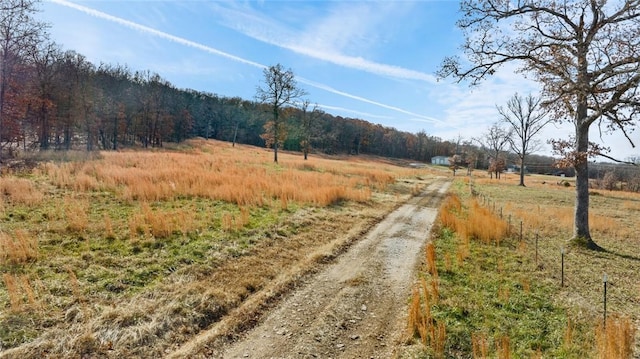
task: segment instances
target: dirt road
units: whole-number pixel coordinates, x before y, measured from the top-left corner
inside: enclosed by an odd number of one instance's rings
[[[450,183],[444,180],[436,180],[424,192],[393,212],[373,229],[365,238],[354,245],[333,264],[310,279],[265,318],[263,322],[222,354],[223,358],[387,358],[394,356],[406,323],[407,300],[416,267],[440,202]]]
[[[219,323],[170,354],[166,358],[200,357],[205,358],[390,358],[396,356],[406,325],[407,304],[412,282],[439,205],[450,184],[450,180],[446,178],[435,178],[422,193],[414,197],[384,218],[371,230],[341,255],[316,273],[303,279],[278,304],[258,319],[258,324],[235,340],[224,340],[228,325]]]

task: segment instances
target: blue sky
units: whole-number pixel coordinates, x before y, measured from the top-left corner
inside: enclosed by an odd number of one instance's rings
[[[96,0],[84,1],[48,0],[43,3],[38,18],[50,24],[51,38],[66,50],[74,50],[86,56],[92,63],[126,64],[131,70],[152,70],[178,87],[210,92],[223,96],[237,96],[251,100],[263,79],[262,68],[279,63],[293,70],[300,86],[308,92],[308,99],[330,114],[360,119],[414,133],[421,130],[446,140],[479,137],[499,118],[495,106],[504,104],[516,92],[522,94],[537,93],[537,85],[514,72],[515,66],[506,67],[477,87],[471,88],[465,83],[456,84],[452,79],[437,80],[434,73],[445,56],[458,54],[464,38],[454,24],[459,17],[457,1],[442,0],[402,1],[327,1],[281,0],[246,1],[176,0],[153,1],[139,0]],[[614,148],[614,154],[623,157],[639,153],[618,136],[605,136],[606,144]],[[566,137],[571,131],[569,126],[550,125],[543,133],[544,138]],[[540,154],[551,155],[549,147],[545,145]],[[599,136],[594,127],[591,137],[597,141]],[[640,145],[640,137],[635,133],[632,138]]]

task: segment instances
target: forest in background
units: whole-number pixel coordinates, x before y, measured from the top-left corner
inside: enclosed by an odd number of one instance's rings
[[[6,150],[65,150],[82,148],[88,150],[114,150],[129,146],[161,147],[164,142],[180,142],[188,138],[199,137],[263,146],[265,141],[260,137],[270,116],[268,108],[258,102],[237,98],[230,98],[211,93],[189,89],[178,89],[158,74],[147,71],[133,71],[124,65],[92,64],[84,56],[73,51],[62,51],[55,43],[41,49],[33,59],[20,59],[19,71],[15,73],[7,89],[6,108],[3,118],[2,144]],[[456,144],[422,132],[415,134],[371,123],[361,119],[339,117],[320,111],[313,117],[311,142],[314,151],[330,154],[342,153],[367,154],[428,161],[434,156],[447,156],[455,152]],[[303,111],[290,107],[287,112],[288,132],[284,150],[300,151],[302,138],[300,126]]]

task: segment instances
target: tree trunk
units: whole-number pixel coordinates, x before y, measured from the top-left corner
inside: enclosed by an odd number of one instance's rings
[[[40,150],[49,150],[49,142],[50,128],[48,118],[48,111],[46,105],[46,101],[43,95],[41,109],[41,117],[42,117],[41,121],[40,146]]]
[[[579,158],[574,165],[576,173],[576,197],[574,219],[574,236],[569,243],[590,249],[599,250],[601,249],[591,238],[589,226],[589,189],[588,166],[588,158],[587,154],[589,143],[589,125],[578,120],[576,126],[576,149],[579,154]],[[580,115],[581,109],[579,104],[578,115]],[[586,116],[586,106],[584,106],[584,112]]]
[[[5,49],[2,53],[2,60],[0,74],[0,170],[2,167],[2,151],[3,147],[2,144],[3,134],[4,120],[3,122],[4,114],[4,105],[5,100],[6,88],[8,85],[8,68],[7,70],[8,62],[8,44],[5,44],[4,49]]]
[[[278,163],[278,143],[276,143],[278,142],[274,143],[274,162],[277,163]]]
[[[280,133],[279,132],[279,120],[278,107],[274,103],[273,110],[274,121],[273,125],[274,143],[273,142],[274,150],[274,162],[278,164],[278,149]]]
[[[113,127],[113,131],[112,135],[113,137],[112,150],[115,151],[117,150],[118,132],[118,118],[119,114],[117,114],[114,116]]]
[[[519,186],[525,187],[524,180],[524,174],[525,176],[524,170],[525,172],[524,163],[524,157],[525,159],[524,153],[522,157],[520,157],[521,162],[520,165],[520,181]]]
[[[235,127],[233,139],[232,147],[235,147],[236,139],[237,139],[237,135],[239,124],[239,120],[237,120]]]

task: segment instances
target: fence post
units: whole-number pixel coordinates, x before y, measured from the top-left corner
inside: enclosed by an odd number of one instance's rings
[[[522,243],[523,239],[523,222],[521,219],[520,224],[520,240]]]
[[[537,269],[538,267],[538,242],[539,234],[537,230],[536,229],[535,238],[535,263]]]
[[[565,250],[563,246],[561,249],[561,287],[564,287],[564,258]]]
[[[603,294],[604,311],[603,318],[603,328],[606,328],[607,310],[607,283],[608,279],[606,273],[604,273],[603,278],[603,285],[604,289]]]

